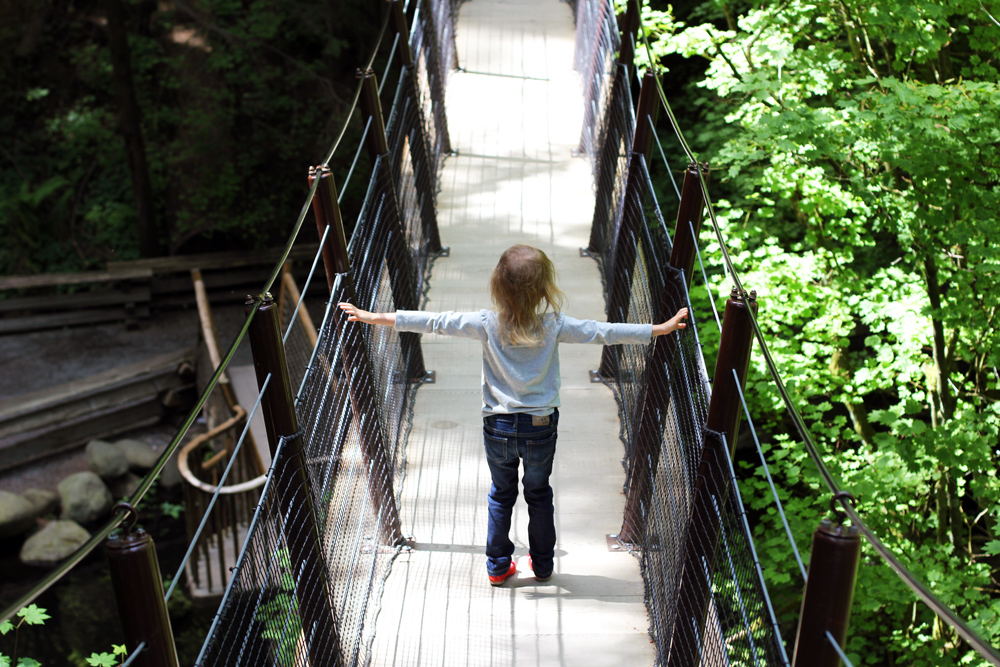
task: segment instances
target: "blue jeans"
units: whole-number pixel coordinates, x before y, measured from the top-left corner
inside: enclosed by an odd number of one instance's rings
[[[532,416],[524,413],[493,415],[484,418],[484,439],[486,455],[492,478],[491,490],[488,497],[487,566],[489,575],[501,575],[507,572],[514,549],[509,533],[513,507],[518,495],[518,472],[519,460],[524,462],[523,484],[529,519],[528,530],[529,551],[535,573],[540,576],[552,574],[555,540],[553,492],[549,482],[557,440],[558,409],[548,416],[548,423],[535,425]]]

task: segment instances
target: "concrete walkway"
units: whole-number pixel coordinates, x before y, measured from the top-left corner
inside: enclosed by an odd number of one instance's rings
[[[419,666],[541,665],[550,666],[653,665],[654,659],[638,561],[628,554],[609,551],[606,536],[620,529],[624,498],[617,407],[609,388],[589,382],[588,371],[598,367],[602,347],[562,345],[562,414],[553,480],[558,538],[555,576],[547,583],[536,583],[527,564],[527,509],[519,498],[512,530],[518,574],[496,589],[488,584],[485,563],[486,496],[491,482],[483,451],[480,388],[481,349],[478,342],[427,335],[423,338],[426,367],[437,371],[437,383],[420,388],[407,451],[407,476],[402,487],[402,528],[416,540],[415,549],[398,557],[387,580],[372,650],[372,665]],[[572,68],[574,29],[570,6],[555,0],[473,0],[462,5],[457,29],[460,70],[449,82],[448,110],[452,144],[459,155],[446,160],[439,199],[442,243],[451,248],[451,257],[436,261],[427,310],[475,310],[491,306],[486,285],[491,271],[503,249],[519,241],[541,247],[555,262],[568,302],[564,310],[577,317],[605,319],[600,277],[595,262],[578,254],[587,243],[593,207],[592,178],[588,161],[571,156],[580,136],[582,105],[578,74]]]

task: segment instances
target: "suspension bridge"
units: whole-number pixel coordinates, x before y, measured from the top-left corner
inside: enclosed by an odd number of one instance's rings
[[[706,169],[692,160],[684,173],[676,222],[659,203],[648,176],[658,110],[670,110],[652,72],[639,79],[632,65],[639,25],[638,3],[630,3],[621,34],[610,1],[511,1],[393,0],[354,100],[367,129],[357,152],[368,151],[374,165],[365,201],[349,240],[345,234],[335,175],[325,166],[341,145],[338,137],[324,164],[309,171],[310,191],[288,242],[316,242],[307,222],[314,218],[320,243],[308,289],[329,291],[326,314],[317,328],[302,311],[302,299],[279,261],[259,296],[246,302],[247,323],[228,352],[214,351],[215,376],[170,447],[133,497],[141,499],[218,384],[230,413],[206,434],[183,445],[189,530],[188,586],[221,600],[197,665],[759,665],[850,664],[843,650],[860,542],[866,538],[918,595],[993,665],[1000,659],[883,548],[830,478],[831,492],[854,525],[823,523],[812,550],[828,558],[815,571],[847,577],[809,577],[794,651],[785,648],[795,630],[777,627],[733,473],[730,452],[745,405],[741,390],[755,334],[762,347],[754,297],[737,281],[722,317],[694,312],[689,329],[646,346],[562,348],[562,421],[553,480],[558,538],[555,576],[537,583],[526,565],[526,513],[519,505],[512,530],[518,574],[499,588],[488,585],[483,557],[489,476],[481,446],[479,343],[423,337],[351,324],[332,305],[347,299],[367,309],[473,310],[488,306],[487,277],[501,251],[516,242],[537,245],[554,259],[572,316],[616,321],[659,322],[687,303],[703,209],[711,210]],[[122,504],[121,512],[34,590],[4,612],[6,618],[50,586],[97,546],[106,541],[126,639],[135,664],[176,665],[164,601],[174,589],[163,592],[148,536],[132,530],[134,507]],[[722,340],[712,383],[701,353],[699,326],[721,326]],[[254,372],[226,372],[233,353],[245,336],[253,346]],[[370,68],[380,48],[389,49],[388,67],[380,80]],[[210,453],[200,449],[214,437],[226,441]]]

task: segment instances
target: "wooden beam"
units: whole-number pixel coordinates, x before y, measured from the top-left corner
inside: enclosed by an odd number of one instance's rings
[[[21,275],[0,277],[0,290],[26,289],[31,288],[131,280],[138,281],[148,280],[153,276],[152,268],[134,267],[115,272],[103,271],[92,271],[76,273],[56,273],[33,275]]]

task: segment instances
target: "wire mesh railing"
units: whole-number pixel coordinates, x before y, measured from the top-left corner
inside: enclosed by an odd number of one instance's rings
[[[727,623],[720,614],[720,593],[725,593],[725,587],[736,589],[741,582],[763,581],[744,516],[744,527],[726,527],[731,517],[720,512],[731,512],[727,504],[719,501],[727,492],[731,494],[731,505],[742,513],[738,495],[734,493],[735,481],[729,456],[724,456],[731,445],[724,436],[721,442],[713,444],[714,436],[706,438],[701,461],[701,485],[697,490],[707,489],[712,500],[706,516],[699,517],[699,512],[705,513],[707,507],[697,507],[691,519],[688,547],[702,560],[694,562],[689,559],[682,568],[680,596],[683,606],[684,589],[688,582],[688,571],[716,577],[711,583],[713,601],[703,625],[696,625],[693,642],[684,636],[685,630],[682,626],[680,637],[676,634],[678,628],[673,628],[674,635],[667,638],[670,643],[666,655],[665,664],[696,664],[700,661],[715,664],[710,658],[713,654],[712,628],[717,628],[720,635],[725,636]],[[747,336],[758,341],[768,369],[807,450],[828,489],[833,493],[834,502],[842,506],[841,526],[836,526],[826,536],[839,535],[839,531],[852,533],[855,541],[861,535],[882,559],[889,564],[917,596],[991,664],[1000,664],[1000,657],[994,649],[981,640],[962,618],[958,617],[935,597],[926,586],[910,573],[867,527],[853,506],[853,497],[841,489],[824,465],[796,408],[785,390],[780,374],[768,352],[766,342],[756,319],[753,295],[744,288],[733,265],[709,200],[707,187],[708,173],[706,168],[699,164],[685,140],[657,78],[652,78],[659,100],[669,116],[670,124],[690,163],[688,174],[694,189],[700,191],[722,253],[723,268],[731,277],[735,285],[730,302],[743,306],[743,324]],[[623,183],[632,188],[631,176],[625,177],[617,173],[627,158],[627,152],[631,147],[632,153],[645,151],[648,159],[649,149],[636,148],[621,140],[618,147],[610,148],[600,142],[603,132],[611,137],[624,136],[628,130],[615,130],[615,123],[621,124],[627,114],[619,113],[616,119],[613,101],[602,107],[608,109],[608,118],[587,116],[593,126],[584,129],[582,145],[587,146],[588,137],[599,137],[588,152],[593,161],[598,185],[598,201],[590,249],[593,254],[599,253],[603,271],[609,271],[605,276],[609,305],[609,317],[614,316],[615,280],[631,287],[644,281],[636,280],[636,272],[640,270],[640,263],[635,260],[639,253],[632,255],[625,251],[627,261],[622,265],[618,258],[623,256],[623,241],[617,237],[627,226],[630,192],[619,193]],[[600,34],[600,30],[588,26],[581,36],[579,28],[589,25],[587,17],[581,17],[581,11],[591,0],[580,0],[576,4],[578,20],[578,67],[585,78],[585,92],[589,106],[596,106],[596,101],[602,99],[604,90],[613,90],[621,75],[609,69],[606,83],[593,82],[593,67],[582,66],[583,62],[611,61],[615,56],[611,53],[596,57],[592,55],[580,59],[580,44],[599,44],[598,48],[610,48],[592,36]],[[829,656],[849,664],[841,647],[846,631],[846,622],[851,604],[849,596],[839,602],[843,607],[837,614],[843,614],[837,631],[820,630],[811,632],[815,648],[810,650],[811,654]],[[746,644],[736,652],[728,643],[725,656],[718,658],[727,664],[731,661],[752,664],[771,663],[770,659],[762,658],[760,636],[751,641],[748,634]],[[656,62],[647,41],[646,32],[639,17],[639,2],[629,2],[629,10],[621,24],[626,32],[641,30],[641,42],[649,62]],[[716,530],[737,533],[741,531],[747,535],[745,545],[750,549],[748,554],[734,558],[734,552],[723,534],[716,545],[714,539],[705,540],[705,533],[714,534]],[[780,662],[787,662],[777,629],[774,624],[766,589],[762,583],[759,590],[763,604],[759,613],[770,616],[778,650],[772,657]],[[726,605],[731,612],[737,610],[744,620],[753,618],[753,610],[747,606],[748,597],[744,593],[733,590]],[[701,264],[702,260],[697,245],[697,225],[691,225],[691,216],[686,220],[679,212],[677,234],[685,233],[693,246],[693,253]],[[742,406],[746,410],[741,387],[746,371],[744,366],[742,377],[734,370],[732,379],[723,378],[733,389],[733,395],[739,395]],[[637,461],[635,452],[648,457],[648,452],[635,445],[643,443],[641,437],[638,443],[627,442],[627,467],[634,467]],[[654,512],[655,502],[641,508],[654,516],[641,515],[639,520],[643,528],[648,531],[647,521],[659,521]],[[642,128],[647,119],[651,128],[655,128],[655,116],[650,118],[640,110],[636,112],[636,127]],[[621,54],[631,53],[632,49],[625,47],[637,43],[629,33],[621,37]],[[690,624],[692,610],[690,606],[679,611],[680,617],[673,623]],[[619,373],[613,361],[602,364],[602,373]],[[814,558],[817,550],[817,540],[829,527],[824,528],[825,521],[814,535]],[[623,438],[630,438],[636,433],[641,434],[641,429],[628,429],[623,426]],[[712,398],[720,391],[719,370],[717,366]],[[725,338],[725,318],[720,319],[713,302],[713,311]],[[669,508],[663,508],[663,514],[676,510],[676,498],[671,495]],[[631,57],[619,57],[620,67],[631,66]],[[642,400],[648,401],[650,393],[655,394],[654,384],[650,383]],[[660,577],[666,581],[656,582],[655,586],[669,590],[668,577]],[[631,537],[640,532],[628,527],[628,516],[622,534],[632,533]],[[630,493],[639,480],[630,472]],[[801,572],[806,575],[805,567],[796,551],[795,555]],[[685,270],[687,281],[693,268],[689,259]],[[602,19],[612,11],[608,8],[596,12]],[[616,212],[622,221],[608,221],[608,216]],[[719,580],[719,571],[729,569],[728,576]],[[674,189],[683,203],[684,197],[674,181]],[[658,138],[654,136],[662,157],[667,162]],[[797,649],[803,644],[801,623]],[[843,527],[842,522],[849,517],[851,528]],[[703,264],[702,271],[706,286],[710,289]],[[628,390],[620,390],[625,397],[624,404],[628,403]],[[606,30],[614,32],[618,27],[610,24]],[[735,568],[739,563],[745,573],[740,574]],[[656,618],[659,610],[654,612],[651,604],[651,616]],[[763,465],[767,465],[762,452],[759,451]],[[789,535],[793,551],[795,551],[794,539]],[[728,471],[721,479],[718,470]],[[613,165],[608,161],[618,159],[618,165]],[[805,601],[802,616],[807,616]],[[688,188],[688,178],[685,182],[685,196]],[[623,316],[622,307],[618,307],[619,316]],[[715,563],[716,556],[725,560]],[[663,462],[653,457],[652,463]],[[777,499],[777,492],[772,486],[772,492]],[[805,597],[808,602],[809,592],[808,586]],[[607,39],[606,43],[614,43],[614,39]],[[797,665],[802,656],[796,655]],[[706,523],[711,529],[705,532]],[[641,300],[649,298],[644,293]],[[674,609],[667,609],[668,616]],[[703,627],[705,633],[699,637]],[[615,374],[614,378],[617,383],[619,379]],[[627,279],[619,278],[624,274]],[[751,575],[753,568],[757,572]],[[662,651],[660,657],[665,660]],[[684,229],[686,221],[688,229]]]
[[[652,346],[622,346],[605,350],[599,375],[613,388],[620,405],[628,502],[620,537],[640,558],[658,665],[788,664],[729,460],[727,434],[708,429],[711,391],[694,317],[691,328]],[[586,114],[581,143],[592,159],[597,188],[594,218],[588,249],[600,266],[605,287],[608,321],[647,322],[664,320],[689,303],[687,291],[693,258],[680,262],[661,214],[647,168],[652,121],[641,97],[639,111],[633,110],[628,67],[616,62],[620,46],[612,3],[581,0],[577,7],[577,65],[584,77]],[[714,562],[693,568],[691,552],[706,555]],[[692,632],[686,627],[700,612],[704,623]],[[722,471],[722,475],[706,475],[706,467]]]
[[[368,122],[374,167],[366,196],[349,245],[342,236],[332,175],[314,169],[315,208],[323,237],[321,247],[331,298],[301,385],[292,381],[297,396],[294,433],[274,432],[285,439],[283,458],[276,459],[270,475],[297,475],[308,482],[309,498],[290,499],[291,483],[278,480],[264,493],[219,618],[197,664],[298,664],[306,657],[314,664],[366,664],[383,581],[401,542],[396,493],[405,470],[403,451],[416,384],[426,377],[417,336],[388,329],[349,326],[343,313],[329,305],[349,300],[368,310],[381,311],[420,307],[430,266],[440,250],[435,213],[437,171],[448,145],[442,95],[447,72],[436,69],[450,51],[440,45],[453,30],[451,4],[423,0],[417,7],[408,53],[401,51],[403,66],[384,136],[380,116]],[[362,105],[370,117],[373,103],[361,93]]]

